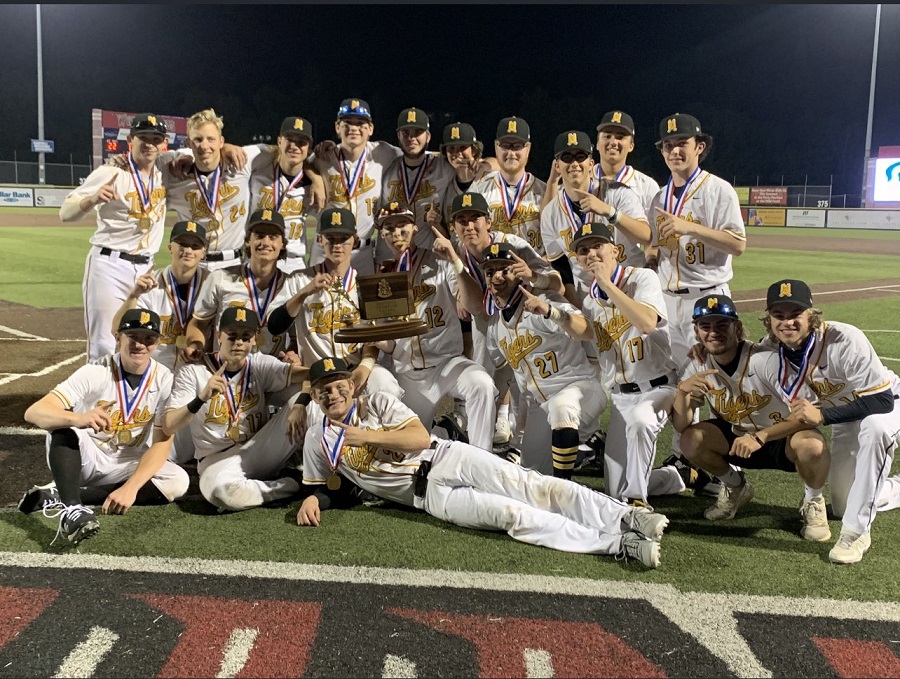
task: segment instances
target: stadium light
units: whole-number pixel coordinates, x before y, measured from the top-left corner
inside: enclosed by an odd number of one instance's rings
[[[40,4],[36,4],[37,53],[37,79],[38,101],[38,140],[44,140],[44,125],[43,92],[42,55],[41,14]],[[46,183],[45,168],[45,154],[42,150],[38,155],[38,171],[39,169],[38,183],[42,185]]]
[[[862,191],[860,203],[862,207],[867,207],[866,201],[869,176],[869,163],[871,152],[871,144],[876,77],[879,33],[880,27],[881,4],[877,4],[876,8],[875,29],[874,36],[869,98],[865,148],[864,169],[864,174]]]

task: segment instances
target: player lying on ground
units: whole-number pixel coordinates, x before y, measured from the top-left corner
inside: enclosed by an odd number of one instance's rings
[[[318,526],[322,510],[331,506],[331,497],[348,481],[379,497],[423,510],[432,516],[466,528],[505,531],[515,540],[565,551],[633,557],[652,569],[659,565],[659,542],[669,519],[642,507],[631,507],[581,485],[522,468],[495,455],[462,442],[432,439],[414,412],[393,396],[378,392],[367,397],[355,397],[348,364],[338,357],[318,360],[309,369],[317,425],[309,427],[304,440],[303,483],[315,489],[302,503],[297,516],[298,525]]]
[[[28,513],[41,509],[50,518],[58,516],[60,521],[57,536],[62,535],[73,545],[97,533],[100,527],[96,514],[84,504],[102,504],[103,513],[124,514],[134,503],[159,504],[172,501],[185,494],[189,484],[187,472],[168,460],[172,439],[162,431],[162,417],[173,384],[171,371],[151,358],[160,338],[160,320],[158,314],[145,309],[130,309],[123,314],[116,336],[117,352],[99,363],[84,366],[25,411],[25,421],[47,430],[47,460],[53,476],[53,483],[29,489],[19,503],[19,510]]]

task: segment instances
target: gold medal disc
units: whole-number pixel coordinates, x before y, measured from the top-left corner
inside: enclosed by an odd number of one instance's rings
[[[328,477],[326,481],[326,485],[328,489],[334,491],[339,489],[341,485],[341,478],[337,474],[333,474]]]
[[[208,223],[209,231],[214,231],[218,230],[220,226],[220,222],[215,218],[211,218]]]
[[[143,230],[149,230],[152,226],[152,221],[149,217],[145,216],[139,219],[139,227]]]
[[[240,435],[240,429],[237,424],[233,424],[226,429],[226,434],[233,442],[238,442]]]
[[[127,445],[131,443],[132,439],[132,435],[130,431],[126,430],[119,430],[117,434],[117,438],[119,442],[123,445]]]
[[[178,335],[175,341],[175,344],[178,349],[184,349],[188,345],[188,341],[186,335]]]

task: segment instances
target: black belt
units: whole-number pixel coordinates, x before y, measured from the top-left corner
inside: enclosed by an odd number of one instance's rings
[[[133,255],[123,252],[118,252],[106,247],[100,249],[100,255],[105,256],[111,256],[113,252],[117,252],[118,258],[127,261],[137,264],[149,264],[151,260],[149,255]]]
[[[241,253],[241,249],[236,249],[232,250],[229,250],[217,252],[207,252],[205,259],[208,261],[216,262],[223,261],[234,258],[240,258]]]
[[[432,462],[427,460],[421,462],[416,472],[415,471],[414,493],[415,497],[424,498],[427,490],[427,478],[431,468]]]
[[[687,294],[690,292],[690,288],[681,288],[674,290],[668,291],[669,293],[680,295]],[[706,287],[699,288],[700,292],[704,292],[718,287],[718,285],[714,285]]]
[[[620,385],[620,391],[623,393],[639,393],[642,391],[640,387],[637,383],[627,383]],[[649,383],[651,387],[656,387],[667,384],[669,380],[668,376],[665,375],[652,379]]]

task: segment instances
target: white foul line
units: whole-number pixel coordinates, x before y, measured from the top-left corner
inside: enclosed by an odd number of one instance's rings
[[[4,385],[24,377],[37,377],[46,375],[53,372],[58,369],[82,359],[86,356],[86,351],[82,353],[47,367],[35,373],[30,373],[20,374],[16,373],[0,379],[0,386]]]
[[[105,627],[93,626],[86,639],[77,645],[62,663],[54,677],[58,678],[91,677],[98,666],[113,647],[119,639],[119,635]]]
[[[857,292],[865,291],[880,290],[891,291],[895,288],[900,288],[900,285],[885,285],[880,286],[876,286],[861,288],[837,290],[833,291],[815,291],[816,296]],[[763,297],[757,298],[735,300],[735,303],[743,303],[761,301],[766,301],[767,297]]]
[[[0,326],[0,332],[3,332],[14,335],[19,338],[24,338],[39,341],[49,341],[45,338],[16,329],[1,325]]]

